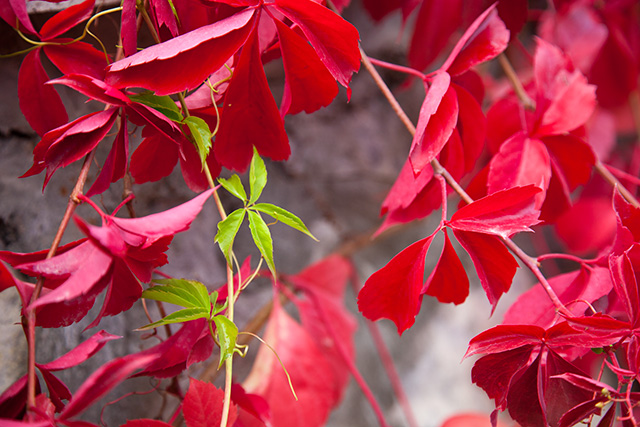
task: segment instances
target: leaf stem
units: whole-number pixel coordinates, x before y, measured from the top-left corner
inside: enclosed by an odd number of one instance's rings
[[[514,69],[506,56],[503,51],[503,53],[499,54],[497,58],[499,63],[504,71],[505,75],[511,84],[518,98],[525,108],[531,110],[535,110],[536,106],[534,101],[529,96],[523,86]]]
[[[395,64],[369,57],[370,62],[374,65],[398,72],[408,74],[416,77],[425,81],[426,75],[418,70],[408,67]]]

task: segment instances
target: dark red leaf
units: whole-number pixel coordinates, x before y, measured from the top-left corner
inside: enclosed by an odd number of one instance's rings
[[[423,292],[431,296],[437,297],[438,301],[445,303],[449,303],[460,304],[464,302],[469,293],[469,281],[464,268],[452,245],[445,228],[443,229],[444,235],[444,246],[436,267],[430,275],[425,284]]]
[[[518,232],[531,231],[529,227],[538,224],[539,211],[534,206],[534,198],[542,189],[532,185],[522,187],[516,187],[496,192],[458,209],[447,224],[455,230],[496,235],[506,238]]]
[[[555,220],[555,229],[559,237],[573,253],[582,254],[599,252],[612,244],[616,235],[617,224],[615,211],[613,210],[610,197],[587,197],[581,198]]]
[[[246,414],[250,414],[251,417],[260,420],[265,425],[270,425],[271,416],[267,401],[259,395],[246,393],[244,389],[240,384],[234,383],[231,390],[231,399],[238,407],[238,421],[242,422],[243,427],[247,424],[241,421],[244,417],[243,411]]]
[[[341,85],[348,88],[352,74],[358,71],[360,65],[359,38],[358,32],[354,26],[327,8],[313,1],[287,0],[276,0],[273,7],[298,25],[328,70]]]
[[[54,88],[45,83],[50,80],[41,63],[40,56],[41,49],[38,48],[30,52],[25,57],[20,68],[18,79],[18,93],[20,104],[20,108],[25,117],[33,129],[41,136],[49,131],[65,124],[68,120],[66,110],[58,94]]]
[[[248,167],[253,155],[254,145],[260,154],[277,161],[287,159],[290,154],[288,139],[276,104],[270,91],[259,54],[258,37],[257,31],[253,31],[242,50],[226,95],[220,121],[220,126],[214,146],[215,157],[226,168],[243,171]]]
[[[113,105],[121,107],[126,105],[131,102],[127,96],[119,90],[112,87],[100,80],[87,75],[77,74],[69,74],[57,79],[51,80],[51,84],[61,84],[69,87],[85,95],[94,100],[99,101],[108,105]]]
[[[195,192],[201,192],[209,189],[209,184],[206,176],[203,170],[202,162],[198,153],[193,144],[189,142],[182,145],[182,152],[183,156],[178,157],[180,161],[182,175],[185,182],[190,189]],[[211,175],[214,180],[220,174],[221,166],[217,161],[212,150],[206,160]]]
[[[538,326],[530,325],[498,325],[477,335],[470,341],[469,346],[464,358],[477,354],[491,354],[500,353],[525,346],[534,345],[539,345],[544,337],[545,333],[544,329]]]
[[[165,95],[195,88],[225,63],[230,56],[234,54],[245,41],[252,26],[250,23],[254,17],[255,10],[247,9],[228,18],[197,29],[159,44],[148,47],[142,51],[109,65],[105,82],[117,88],[132,87],[142,87],[153,91],[158,95]],[[201,61],[204,56],[208,61]]]
[[[489,301],[494,309],[501,295],[509,290],[512,281],[518,267],[518,264],[499,238],[495,236],[453,229],[454,234],[460,243],[470,256],[472,260],[480,281]]]
[[[111,108],[106,110],[89,114],[61,127],[52,130],[45,134],[34,150],[34,165],[22,176],[25,177],[37,174],[46,169],[46,173],[43,188],[47,185],[52,175],[58,168],[67,166],[80,159],[91,151],[104,138],[111,128],[117,116],[119,108]]]
[[[319,59],[317,54],[307,41],[279,20],[275,20],[278,33],[285,73],[285,84],[282,102],[280,108],[281,114],[296,114],[303,111],[310,113],[330,104],[338,93],[338,87],[332,75]]]
[[[421,108],[417,126],[410,152],[410,159],[415,175],[424,169],[440,152],[451,135],[456,125],[458,117],[458,100],[454,89],[450,87],[450,77],[445,71],[436,75],[427,91],[426,96]]]
[[[133,55],[137,52],[137,41],[136,8],[136,0],[125,0],[122,2],[121,23],[121,36],[124,53],[126,57]]]
[[[364,316],[374,321],[384,317],[395,322],[399,335],[412,326],[421,307],[425,259],[429,246],[433,238],[434,234],[411,245],[398,254],[385,266],[370,276],[358,296],[358,306],[360,311]]]
[[[81,3],[70,6],[62,10],[52,17],[47,20],[40,30],[40,36],[43,41],[52,39],[69,30],[79,23],[89,19],[93,10],[95,0],[86,0]]]
[[[224,394],[224,390],[216,388],[213,384],[191,378],[189,384],[189,388],[184,398],[182,408],[183,413],[187,427],[219,427],[221,422],[223,409]],[[231,405],[227,425],[232,426],[237,417],[237,410],[235,405]]]
[[[48,44],[43,47],[44,52],[54,65],[64,74],[79,74],[91,76],[102,81],[105,75],[105,68],[108,64],[108,59],[105,54],[86,42],[74,42],[70,44]],[[70,39],[56,39],[60,43],[67,43],[73,41]]]
[[[148,136],[142,141],[131,156],[130,167],[130,172],[136,183],[154,182],[170,174],[178,161],[179,155],[179,149],[177,144],[160,134],[154,132],[154,135]]]
[[[108,341],[121,338],[122,337],[110,334],[103,330],[96,333],[70,351],[64,355],[48,363],[37,366],[41,369],[45,369],[49,371],[53,371],[64,370],[82,363],[100,350]]]
[[[479,103],[473,95],[465,89],[457,84],[451,85],[455,90],[459,105],[457,129],[461,137],[464,150],[464,171],[468,172],[474,169],[477,161],[484,148],[486,133],[486,120]]]

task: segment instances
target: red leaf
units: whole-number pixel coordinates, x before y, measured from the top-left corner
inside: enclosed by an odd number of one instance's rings
[[[70,44],[63,44],[59,45],[55,44],[45,45],[43,48],[46,55],[57,68],[65,75],[72,74],[79,74],[91,76],[102,81],[105,75],[105,68],[108,64],[107,58],[104,53],[98,50],[91,45],[85,42],[74,42]],[[62,43],[72,42],[72,39],[57,39],[57,42]]]
[[[370,276],[358,296],[358,308],[364,316],[373,321],[383,318],[391,319],[396,325],[399,335],[412,326],[421,307],[425,258],[434,234],[411,245],[398,254],[385,266]]]
[[[610,292],[613,286],[608,269],[598,267],[591,269],[583,269],[579,271],[563,274],[549,279],[549,283],[557,294],[561,302],[576,316],[584,315],[589,308],[585,303],[575,303],[579,301],[586,301],[592,303]],[[518,297],[504,315],[503,324],[529,324],[544,327],[550,327],[555,320],[557,315],[555,307],[542,287],[539,283]]]
[[[534,133],[540,135],[559,134],[570,131],[584,124],[594,111],[596,103],[595,86],[588,84],[586,77],[572,66],[569,61],[558,48],[538,38],[534,64],[534,71],[537,91],[536,104],[537,125]]]
[[[201,192],[207,190],[209,187],[208,181],[203,169],[201,160],[197,151],[192,143],[188,142],[182,145],[182,152],[183,156],[178,157],[180,162],[182,175],[185,182],[190,189],[195,192]],[[214,155],[212,150],[207,157],[206,162],[209,168],[209,172],[214,180],[220,174],[221,168]]]
[[[359,38],[358,32],[354,26],[336,14],[325,7],[312,1],[290,0],[276,0],[273,7],[298,25],[328,70],[341,85],[348,88],[352,74],[358,71],[360,65]]]
[[[163,421],[150,419],[139,419],[135,420],[130,420],[121,426],[123,427],[171,427],[171,425]]]
[[[478,413],[468,413],[466,414],[459,414],[448,418],[440,427],[492,427],[492,424],[489,415]],[[506,425],[499,420],[493,427],[505,427]]]
[[[544,190],[536,196],[536,208],[539,209],[544,201],[551,176],[551,166],[548,152],[545,146],[538,140],[527,137],[523,132],[518,132],[500,146],[500,151],[491,159],[488,180],[488,194],[501,190],[519,186],[524,186],[532,184]]]
[[[215,156],[223,166],[240,171],[246,170],[251,160],[254,145],[261,155],[278,161],[287,159],[290,154],[288,139],[277,107],[269,88],[260,58],[257,31],[253,31],[242,50],[226,95],[220,121],[220,126],[214,147]]]
[[[538,223],[539,212],[534,206],[534,198],[541,190],[537,186],[530,185],[523,187],[515,187],[493,193],[457,210],[447,224],[455,230],[496,235],[506,238],[518,232],[531,231],[529,227]]]
[[[289,114],[296,114],[303,111],[310,113],[330,104],[338,93],[338,87],[332,75],[323,64],[316,53],[306,40],[301,37],[294,31],[280,21],[275,20],[278,33],[286,79],[282,102],[280,108],[282,115]]]
[[[508,44],[510,34],[505,25],[498,16],[494,3],[473,22],[458,42],[445,62],[440,69],[446,71],[452,75],[456,75],[461,74],[477,64],[492,59],[505,50]]]
[[[40,31],[40,36],[43,41],[52,39],[69,30],[79,23],[89,19],[93,10],[95,0],[85,0],[84,2],[67,7],[46,21]]]
[[[240,384],[234,383],[231,390],[231,398],[233,402],[237,404],[239,412],[237,424],[239,423],[243,427],[248,424],[242,420],[248,416],[253,419],[257,419],[265,425],[270,425],[271,416],[267,401],[259,395],[246,393],[244,389]]]
[[[191,378],[188,390],[183,401],[182,409],[187,427],[219,427],[221,422],[223,409],[224,394],[224,390],[216,388],[213,384]],[[235,406],[231,404],[227,426],[233,425],[237,416],[237,410]]]
[[[81,413],[116,386],[122,382],[135,371],[146,366],[155,360],[158,356],[139,353],[115,359],[105,364],[88,377],[74,394],[72,398],[59,416],[60,420],[65,420],[75,416]]]
[[[525,346],[533,345],[537,345],[541,343],[545,333],[544,329],[538,326],[530,325],[498,325],[477,335],[470,341],[468,349],[464,356],[464,358],[477,354],[492,354],[504,352]]]
[[[555,229],[559,237],[573,253],[588,253],[599,252],[612,244],[615,237],[617,226],[616,216],[611,204],[611,197],[587,197],[580,199],[568,210],[561,215],[555,222]]]
[[[285,312],[276,300],[264,338],[274,349],[290,376],[299,401],[295,400],[282,367],[272,352],[265,346],[260,347],[253,369],[243,386],[247,392],[260,395],[268,402],[271,412],[271,420],[274,426],[291,426],[304,425],[310,427],[319,427],[324,425],[334,404],[334,374],[322,351],[308,333]]]
[[[449,1],[445,2],[441,0],[423,0],[416,19],[415,28],[412,37],[408,57],[410,65],[415,68],[420,70],[424,69],[435,60],[447,43],[451,36],[461,23],[463,2],[460,0]],[[427,50],[425,46],[429,47]]]
[[[444,246],[436,267],[426,281],[423,293],[436,297],[441,303],[449,303],[460,304],[464,302],[469,293],[469,281],[464,268],[452,245],[445,228],[443,229],[444,235]]]
[[[126,57],[129,57],[137,52],[137,36],[136,13],[136,0],[124,0],[122,4],[121,21],[121,35],[123,50]]]
[[[438,155],[451,135],[456,125],[458,117],[458,103],[455,91],[450,85],[450,76],[445,72],[437,74],[428,90],[421,108],[415,135],[413,139],[410,154],[410,160],[415,174],[419,173],[426,166]]]
[[[459,230],[454,229],[454,234],[465,250],[469,253],[474,265],[482,286],[488,298],[494,309],[501,295],[509,290],[512,280],[519,265],[500,240],[495,236]]]
[[[464,171],[468,172],[474,169],[477,161],[484,148],[486,133],[486,120],[479,103],[473,95],[461,86],[454,84],[452,86],[455,90],[459,105],[457,129],[461,137],[464,150]]]
[[[132,87],[142,87],[153,91],[158,95],[165,95],[192,89],[198,86],[212,73],[220,68],[227,60],[245,41],[252,26],[250,22],[254,16],[255,10],[249,8],[223,20],[199,28],[159,44],[148,47],[142,51],[109,65],[105,82],[117,88]],[[204,56],[208,61],[201,61]]]
[[[100,79],[94,78],[88,75],[76,74],[69,74],[57,79],[51,80],[51,84],[62,84],[71,88],[85,95],[94,100],[97,100],[108,105],[125,106],[131,102],[127,96],[122,92],[105,83]]]
[[[174,168],[179,158],[179,152],[178,145],[161,134],[153,133],[155,134],[145,137],[131,156],[130,167],[130,172],[136,183],[141,184],[141,183],[157,181],[164,177],[168,176]]]
[[[38,48],[26,55],[21,65],[18,77],[18,92],[20,104],[20,108],[32,128],[41,136],[49,131],[65,124],[68,120],[66,110],[58,94],[54,88],[45,83],[50,80],[41,63],[40,56],[41,50]]]
[[[121,113],[120,120],[120,127],[107,158],[98,177],[86,194],[87,197],[102,193],[107,190],[110,184],[124,177],[127,164],[129,143],[127,127],[127,121],[125,115]]]

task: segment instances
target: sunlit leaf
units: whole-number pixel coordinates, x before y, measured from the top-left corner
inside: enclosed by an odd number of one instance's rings
[[[197,150],[202,163],[204,165],[212,145],[212,140],[211,142],[212,135],[208,125],[203,119],[193,116],[189,116],[184,119],[184,122],[188,127],[192,135],[193,141],[196,145]]]
[[[311,233],[301,219],[292,213],[282,208],[272,204],[266,203],[261,203],[253,206],[252,208],[269,215],[275,219],[293,228],[306,234],[317,241],[317,239]]]
[[[246,192],[242,183],[238,175],[233,174],[229,179],[218,178],[218,182],[228,191],[236,197],[245,202],[247,198]]]
[[[245,215],[245,209],[238,209],[227,216],[226,219],[218,223],[218,231],[214,240],[214,241],[218,243],[228,263],[231,264],[231,259],[230,254],[233,244],[233,242],[243,220]]]
[[[209,315],[209,310],[199,307],[194,308],[186,308],[175,312],[168,315],[160,320],[141,327],[136,330],[140,330],[139,331],[156,328],[156,327],[168,324],[175,323],[182,323],[202,318],[207,318]]]
[[[263,190],[266,185],[267,179],[267,173],[266,168],[264,162],[254,147],[254,154],[250,166],[250,186],[251,196],[249,202],[251,204],[256,202],[260,196]]]
[[[141,103],[150,107],[160,112],[173,121],[181,122],[184,118],[176,104],[169,96],[158,96],[150,92],[144,92],[134,95],[129,95],[129,98],[133,101]]]

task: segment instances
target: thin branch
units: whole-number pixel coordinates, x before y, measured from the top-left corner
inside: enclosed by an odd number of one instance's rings
[[[505,54],[501,52],[497,58],[507,78],[511,84],[516,94],[520,101],[526,109],[533,110],[536,108],[535,103],[529,96],[523,86],[514,69]]]

